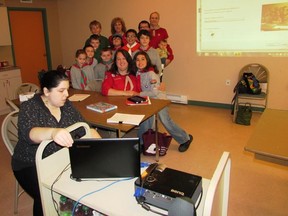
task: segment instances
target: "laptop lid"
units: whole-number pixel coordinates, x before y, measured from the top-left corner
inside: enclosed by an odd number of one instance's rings
[[[74,140],[73,146],[69,148],[70,161],[71,165],[71,178],[79,181],[84,179],[101,178],[109,178],[140,177],[140,149],[139,138],[106,138],[96,139],[90,138],[88,139],[78,139]]]

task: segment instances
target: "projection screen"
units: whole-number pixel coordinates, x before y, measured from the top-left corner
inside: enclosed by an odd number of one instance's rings
[[[197,54],[201,56],[267,56],[288,57],[288,1],[266,0],[259,0],[255,1],[247,0],[197,0]]]

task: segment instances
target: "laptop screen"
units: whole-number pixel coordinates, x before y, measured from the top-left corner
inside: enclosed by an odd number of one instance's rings
[[[96,178],[111,178],[134,177],[140,177],[140,146],[138,138],[106,138],[96,139],[90,138],[88,139],[80,139],[74,140],[73,146],[69,148],[69,152],[71,165],[71,178],[77,180]]]

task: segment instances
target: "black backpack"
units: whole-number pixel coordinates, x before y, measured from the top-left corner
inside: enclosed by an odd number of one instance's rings
[[[241,80],[240,80],[234,88],[234,92],[235,94],[238,93],[256,94],[260,94],[261,92],[261,90],[259,82],[256,78],[254,74],[250,72],[245,72],[245,74],[244,72]]]
[[[235,94],[231,102],[232,107],[232,111],[231,114],[234,114],[235,98],[236,98],[238,94],[261,94],[261,90],[259,82],[256,78],[254,74],[250,72],[244,72],[242,76],[242,78],[235,86],[233,91]]]

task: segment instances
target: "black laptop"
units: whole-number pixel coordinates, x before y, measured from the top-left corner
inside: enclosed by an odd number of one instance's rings
[[[140,146],[138,138],[108,138],[94,139],[80,139],[74,140],[73,146],[69,148],[69,152],[71,165],[71,178],[78,181],[90,179],[105,178],[113,178],[140,177]]]

